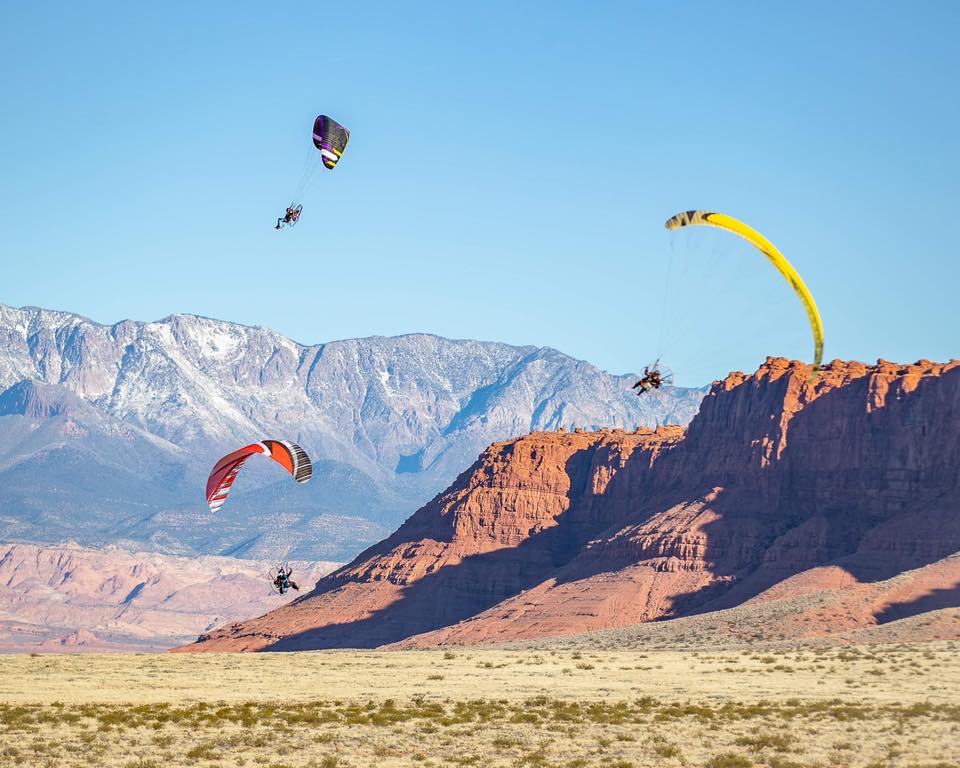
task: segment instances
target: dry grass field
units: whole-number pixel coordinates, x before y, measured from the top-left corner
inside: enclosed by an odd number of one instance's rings
[[[175,766],[294,768],[385,768],[392,766],[666,767],[747,768],[960,766],[960,642],[908,645],[716,651],[652,651],[492,650],[349,652],[243,655],[171,655],[0,656],[0,765],[43,767],[169,768]]]

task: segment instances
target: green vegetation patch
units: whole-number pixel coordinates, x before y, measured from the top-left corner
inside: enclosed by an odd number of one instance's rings
[[[468,723],[591,724],[617,725],[689,719],[725,723],[755,719],[856,721],[890,719],[901,723],[919,718],[960,723],[960,704],[941,703],[889,704],[856,704],[839,700],[742,703],[726,703],[714,706],[690,702],[665,702],[649,697],[613,702],[579,702],[539,696],[520,701],[481,699],[450,702],[428,701],[421,696],[401,703],[393,699],[363,702],[258,702],[175,705],[165,703],[137,705],[110,704],[54,705],[0,705],[0,725],[8,732],[33,732],[39,727],[91,723],[103,729],[162,729],[170,724],[191,729],[218,728],[226,724],[279,728],[313,727],[328,724],[386,727],[411,721],[426,721],[445,727]],[[744,737],[743,746],[766,748],[764,741],[779,738],[773,734]]]

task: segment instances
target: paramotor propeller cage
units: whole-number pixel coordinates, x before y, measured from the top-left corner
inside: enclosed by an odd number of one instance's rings
[[[287,580],[289,581],[290,568],[288,562],[284,562],[280,567],[271,567],[268,571],[268,576],[271,589],[275,594],[284,595],[286,591],[290,588],[289,586],[285,589],[281,588],[277,583],[280,570],[282,569],[287,576]]]
[[[644,367],[643,374],[641,378],[632,387],[638,390],[636,394],[639,395],[659,389],[664,386],[669,386],[673,384],[674,378],[672,370],[664,366],[661,366],[659,358],[651,364]]]

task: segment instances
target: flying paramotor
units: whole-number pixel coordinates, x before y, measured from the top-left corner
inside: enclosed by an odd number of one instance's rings
[[[350,131],[327,115],[320,115],[315,118],[312,135],[314,147],[319,153],[310,150],[305,163],[303,174],[294,194],[294,199],[287,208],[284,215],[278,218],[275,229],[280,230],[287,226],[294,226],[299,219],[302,208],[299,198],[303,195],[313,176],[317,166],[321,161],[325,168],[332,169],[336,166],[346,148],[350,135]]]

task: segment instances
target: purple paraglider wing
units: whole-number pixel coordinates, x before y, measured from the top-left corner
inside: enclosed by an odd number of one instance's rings
[[[324,166],[329,169],[334,168],[342,155],[349,140],[349,131],[330,117],[320,114],[315,120],[313,131],[313,141],[315,146],[321,153]]]

